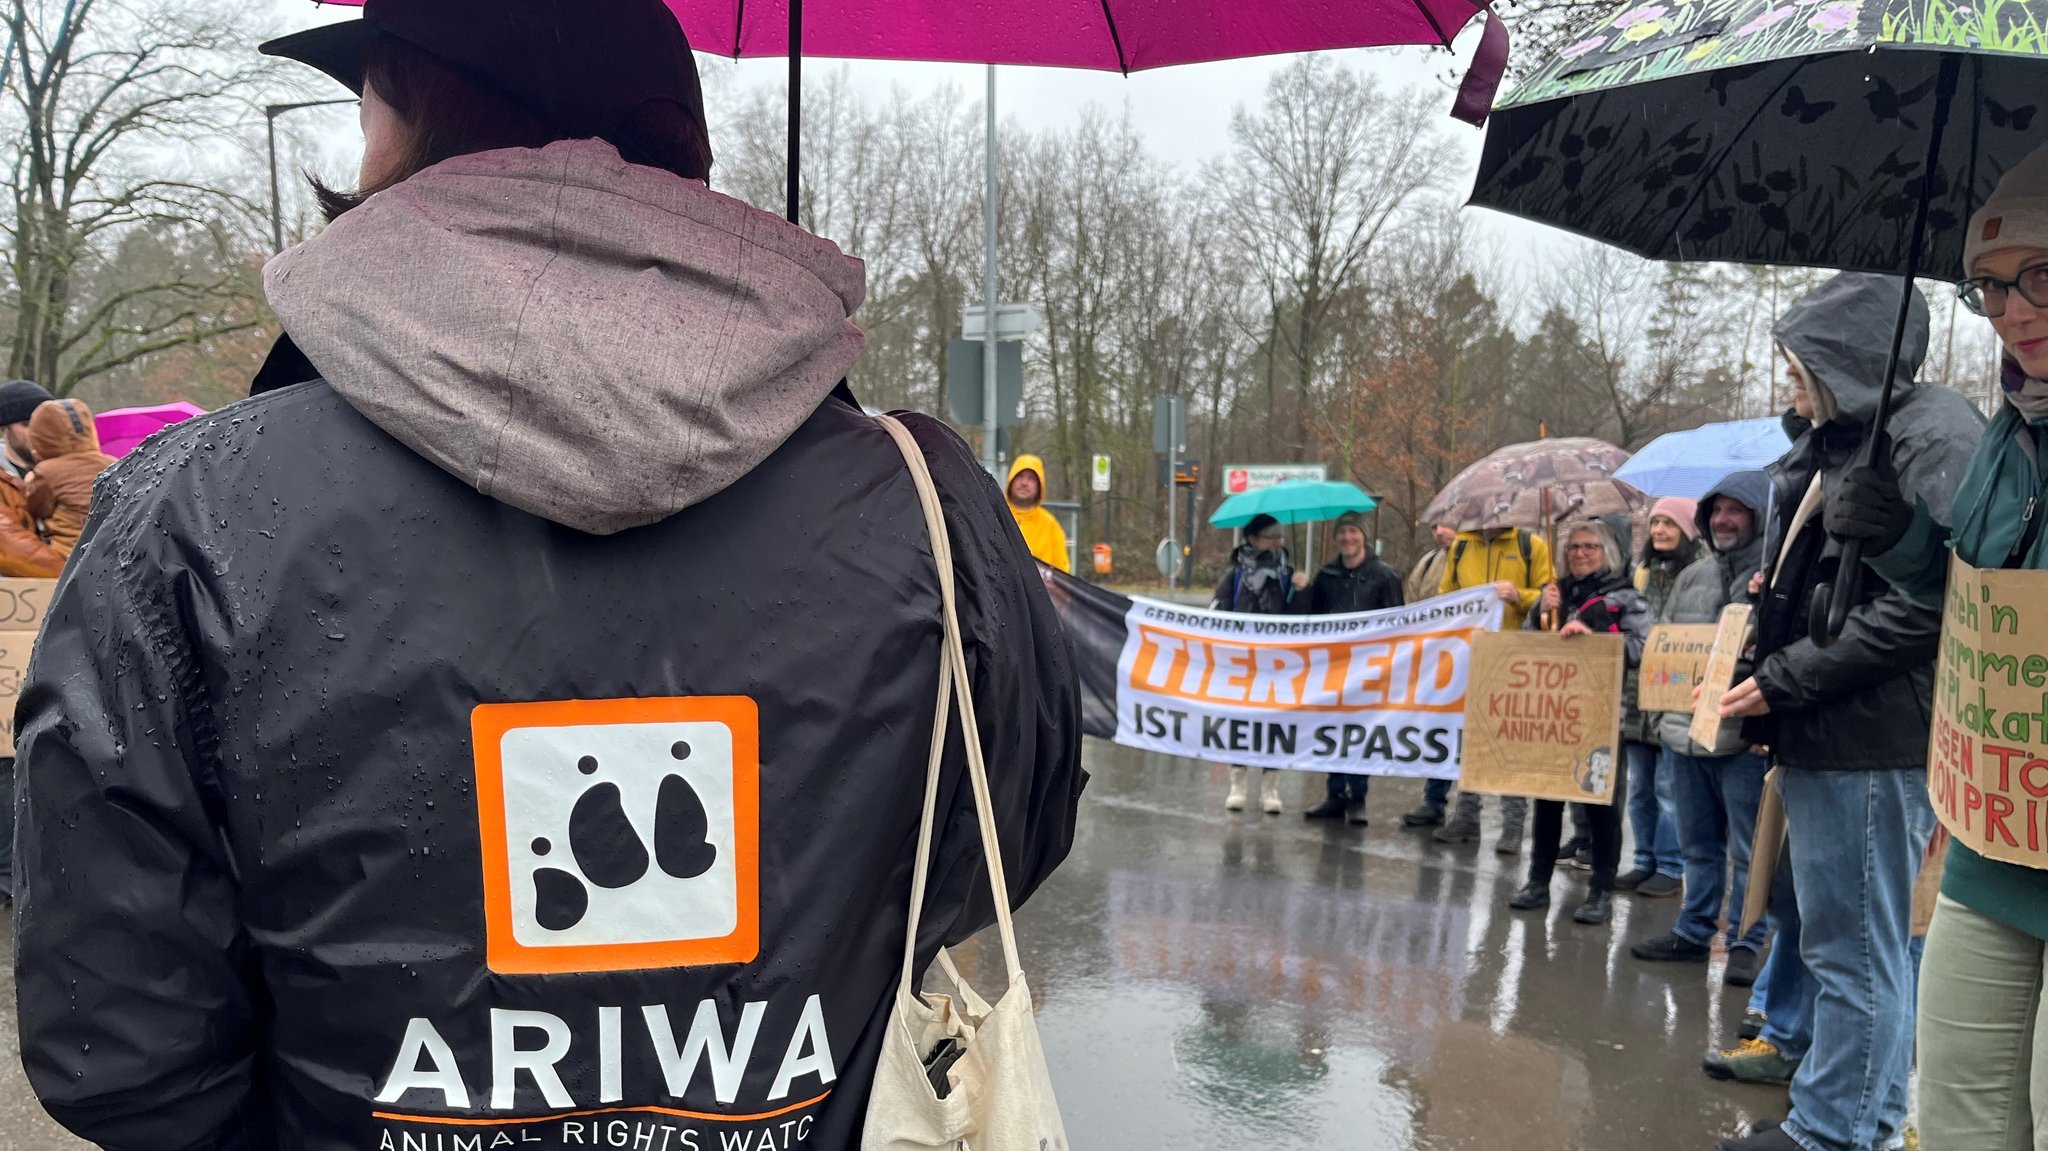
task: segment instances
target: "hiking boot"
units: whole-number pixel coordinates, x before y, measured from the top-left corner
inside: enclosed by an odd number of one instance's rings
[[[1436,842],[1450,844],[1475,842],[1480,836],[1480,827],[1477,820],[1461,816],[1456,817],[1433,833],[1433,838]]]
[[[1535,910],[1548,908],[1550,901],[1549,891],[1546,886],[1530,883],[1524,885],[1511,896],[1508,902],[1510,908],[1516,910]]]
[[[1518,826],[1510,825],[1504,828],[1495,845],[1496,854],[1504,856],[1519,856],[1523,843],[1523,829]]]
[[[1776,1045],[1760,1038],[1744,1040],[1737,1048],[1709,1052],[1703,1059],[1702,1066],[1707,1075],[1718,1080],[1748,1083],[1784,1085],[1789,1082],[1799,1066],[1798,1062],[1785,1057]]]
[[[1345,813],[1345,820],[1350,826],[1363,827],[1368,825],[1368,818],[1364,801],[1360,800],[1348,807]]]
[[[1590,893],[1574,913],[1573,918],[1577,923],[1588,925],[1597,925],[1607,923],[1610,916],[1612,897],[1610,892],[1603,890],[1597,890]]]
[[[1682,883],[1679,879],[1661,874],[1655,874],[1641,882],[1635,889],[1635,894],[1647,898],[1658,898],[1675,897],[1682,892]]]
[[[1651,878],[1656,874],[1652,870],[1641,868],[1635,868],[1617,877],[1615,884],[1615,890],[1625,892],[1634,891],[1646,880]]]
[[[1756,981],[1760,973],[1761,959],[1756,950],[1745,947],[1738,947],[1729,951],[1723,978],[1725,984],[1738,987],[1751,987]]]
[[[1704,944],[1696,943],[1672,933],[1660,937],[1631,945],[1630,952],[1636,959],[1655,962],[1705,963],[1711,953],[1711,946]]]
[[[1279,792],[1279,773],[1272,769],[1264,769],[1261,775],[1261,806],[1264,813],[1270,815],[1278,815],[1284,810]]]
[[[1342,819],[1348,815],[1351,805],[1344,799],[1337,797],[1331,797],[1303,812],[1303,818],[1310,821]]]
[[[1444,823],[1444,808],[1435,807],[1426,803],[1406,813],[1400,818],[1404,827],[1413,828],[1433,827]]]
[[[1243,767],[1230,767],[1230,789],[1225,801],[1226,811],[1243,811],[1247,802],[1247,783],[1246,779],[1247,769]]]
[[[1767,1024],[1767,1016],[1761,1011],[1752,1008],[1746,1010],[1738,1030],[1738,1039],[1743,1040],[1757,1039]]]
[[[1572,859],[1580,852],[1589,848],[1589,843],[1585,838],[1575,836],[1565,841],[1557,850],[1555,857],[1557,861],[1568,861]]]

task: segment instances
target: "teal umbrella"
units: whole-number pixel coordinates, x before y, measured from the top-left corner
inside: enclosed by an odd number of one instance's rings
[[[1259,514],[1269,515],[1284,525],[1330,520],[1349,512],[1369,512],[1376,508],[1376,500],[1356,485],[1345,482],[1303,480],[1287,482],[1262,490],[1235,495],[1224,501],[1209,518],[1212,526],[1225,529],[1243,527]]]

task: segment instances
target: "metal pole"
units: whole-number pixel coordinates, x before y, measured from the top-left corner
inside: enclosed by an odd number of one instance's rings
[[[1179,539],[1179,515],[1177,489],[1177,457],[1178,445],[1174,430],[1175,407],[1179,402],[1177,397],[1168,397],[1166,421],[1167,435],[1167,451],[1165,485],[1166,538],[1178,552],[1182,552],[1185,546]],[[1167,575],[1167,586],[1170,591],[1175,585],[1175,577],[1169,568]]]
[[[788,40],[788,117],[786,159],[786,219],[793,224],[798,223],[800,176],[800,132],[802,93],[802,0],[790,0]]]
[[[993,64],[987,66],[986,123],[985,259],[984,288],[985,327],[984,346],[984,461],[992,474],[1000,469],[997,438],[1000,419],[997,409],[999,392],[997,376],[998,368],[997,327],[998,249],[996,68]],[[1170,471],[1169,476],[1169,506],[1172,492]]]
[[[281,253],[284,248],[282,223],[281,188],[278,166],[276,135],[276,120],[283,114],[299,110],[360,103],[357,99],[349,98],[265,106],[271,205],[271,227],[274,253]]]
[[[271,226],[274,254],[282,252],[284,248],[281,215],[281,194],[276,141],[276,121],[278,109],[275,105],[266,107]]]

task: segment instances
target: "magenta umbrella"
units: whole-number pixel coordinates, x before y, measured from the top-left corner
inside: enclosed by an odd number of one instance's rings
[[[98,415],[95,421],[103,453],[119,458],[126,455],[146,438],[165,427],[192,417],[205,414],[207,410],[189,402],[179,401],[165,405],[111,410]]]
[[[804,56],[1063,67],[1130,72],[1191,63],[1342,48],[1440,44],[1448,48],[1454,36],[1489,6],[1489,0],[1011,0],[812,0],[806,15],[804,0],[667,0],[696,50],[737,58],[788,56],[791,76],[788,219],[796,219],[801,60]],[[1498,17],[1489,17],[1478,53],[1460,91],[1452,114],[1475,124],[1483,123],[1506,63],[1508,39]]]

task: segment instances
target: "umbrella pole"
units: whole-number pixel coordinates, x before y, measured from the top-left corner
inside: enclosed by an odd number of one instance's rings
[[[1943,56],[1937,82],[1937,99],[1927,159],[1920,180],[1920,193],[1879,405],[1863,453],[1862,466],[1872,466],[1889,455],[1888,422],[1893,404],[1894,386],[1909,318],[1927,225],[1934,176],[1957,83],[1961,58],[1951,54]],[[1809,620],[1809,631],[1816,645],[1826,646],[1842,633],[1849,611],[1858,597],[1862,576],[1863,547],[1861,539],[1844,542],[1835,584],[1817,586]]]
[[[788,116],[786,162],[786,220],[793,224],[798,223],[800,154],[800,133],[802,94],[802,0],[789,0],[788,59]]]

